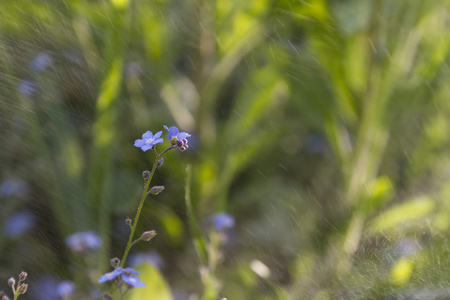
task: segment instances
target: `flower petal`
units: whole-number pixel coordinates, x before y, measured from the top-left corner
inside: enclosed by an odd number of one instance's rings
[[[147,140],[145,139],[149,139],[153,137],[153,135],[151,131],[147,131],[142,135],[142,139]]]
[[[144,150],[144,152],[148,150],[153,148],[153,143],[149,143],[151,144],[144,144],[141,148],[143,152]]]
[[[186,138],[191,136],[191,135],[185,132],[182,132],[178,134],[178,139],[181,140],[185,139]]]
[[[143,147],[141,146],[145,145],[145,140],[140,139],[136,139],[138,140],[135,140],[134,146],[139,147]]]
[[[176,136],[177,138],[178,132],[179,132],[177,127],[173,126],[171,127],[170,128],[168,137],[170,138],[168,139],[171,139]]]
[[[158,138],[160,139],[156,139],[154,142],[153,140],[153,144],[163,143],[164,142],[163,138]]]
[[[140,281],[138,277],[134,276],[129,276],[125,274],[122,274],[122,278],[124,282],[134,287],[145,287],[146,285],[146,284]]]
[[[104,274],[98,279],[98,283],[102,283],[108,281],[114,280],[116,278],[123,272],[123,269],[119,267],[111,272],[109,272]]]
[[[124,272],[135,275],[139,275],[140,273],[131,268],[125,268],[127,269],[123,269],[123,273]]]
[[[155,135],[153,135],[154,140],[155,139],[156,139],[160,137],[162,135],[162,131],[157,132]]]

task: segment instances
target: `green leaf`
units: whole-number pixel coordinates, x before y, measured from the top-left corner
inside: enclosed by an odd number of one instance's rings
[[[156,268],[149,264],[144,264],[135,269],[141,274],[139,276],[140,280],[146,284],[146,287],[142,288],[133,288],[130,293],[130,295],[125,299],[132,300],[152,299],[165,300],[172,300],[173,298],[169,286],[162,276],[160,272]]]
[[[434,209],[435,205],[432,199],[428,197],[424,196],[398,205],[391,208],[384,212],[379,216],[372,221],[370,227],[373,231],[378,232],[393,229],[400,225],[406,225],[407,223],[411,223],[417,220],[426,216]]]

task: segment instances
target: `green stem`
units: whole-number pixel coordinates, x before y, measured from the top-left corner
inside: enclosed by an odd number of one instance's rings
[[[149,187],[156,169],[159,159],[168,151],[174,148],[171,146],[168,148],[160,154],[157,154],[156,150],[155,149],[156,156],[150,175],[148,180],[146,181],[144,189],[136,215],[134,220],[133,221],[133,225],[131,226],[131,230],[126,248],[120,264],[120,268],[124,266],[130,250],[133,245],[134,245],[133,240],[134,235],[143,206],[147,193]]]
[[[21,281],[19,278],[16,289],[15,290],[13,285],[12,284],[12,288],[14,296],[14,300],[17,300],[20,294],[19,292],[19,288],[21,283]]]

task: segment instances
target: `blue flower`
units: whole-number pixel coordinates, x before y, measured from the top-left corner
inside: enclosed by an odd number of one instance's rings
[[[59,300],[60,298],[57,292],[58,281],[53,277],[49,275],[43,275],[45,276],[41,277],[33,283],[33,288],[29,291],[31,295],[30,296],[31,299],[38,299],[55,300]]]
[[[168,131],[169,131],[168,137],[172,142],[181,141],[191,136],[191,135],[185,132],[179,132],[178,128],[174,126],[170,127],[170,129],[166,126],[164,125],[163,127]]]
[[[21,197],[25,197],[27,194],[29,189],[27,184],[23,181],[18,179],[12,178],[8,178],[0,184],[0,197],[4,197],[5,198],[13,196]]]
[[[66,238],[66,244],[74,251],[79,252],[83,251],[87,249],[96,249],[100,247],[101,245],[101,239],[98,235],[98,234],[93,231],[88,231],[84,232],[79,232],[71,235]]]
[[[128,261],[130,266],[134,267],[139,266],[145,263],[150,264],[159,269],[161,269],[164,264],[164,263],[161,257],[158,253],[154,252],[151,252],[147,253],[138,253],[131,255]]]
[[[70,296],[75,290],[75,286],[73,282],[69,281],[61,281],[57,286],[57,292],[60,297]]]
[[[212,221],[215,229],[219,231],[221,231],[227,228],[231,228],[234,227],[235,223],[234,217],[226,213],[222,212],[223,213],[220,213],[213,215]]]
[[[134,144],[134,146],[141,148],[144,152],[148,150],[153,148],[156,144],[161,143],[162,143],[164,139],[160,138],[162,131],[157,132],[154,136],[151,131],[147,131],[142,135],[142,139],[137,139]]]
[[[20,81],[19,85],[19,89],[20,93],[26,96],[33,96],[36,91],[36,84],[30,79],[24,79]]]
[[[35,215],[27,211],[19,212],[15,213],[8,218],[5,223],[4,228],[4,232],[6,236],[13,237],[19,236],[31,230],[34,226],[36,222],[36,218]]]
[[[47,52],[45,52],[40,54],[36,57],[33,60],[30,64],[30,67],[31,71],[38,73],[44,70],[49,66],[51,65],[53,61],[52,56]]]
[[[141,282],[137,276],[134,275],[139,275],[139,272],[135,271],[134,269],[128,268],[124,269],[120,267],[117,268],[111,272],[106,273],[103,275],[98,279],[98,283],[103,283],[107,281],[119,280],[119,277],[126,283],[131,286],[136,287],[146,287],[145,283]]]
[[[169,131],[168,137],[171,141],[173,149],[174,148],[178,148],[182,151],[185,151],[188,147],[188,141],[186,138],[191,136],[191,135],[185,132],[179,132],[178,128],[174,126],[170,127],[170,129],[166,126],[164,124],[164,128]]]

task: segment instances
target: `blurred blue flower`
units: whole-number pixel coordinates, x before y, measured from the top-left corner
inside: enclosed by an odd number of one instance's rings
[[[58,300],[59,298],[57,291],[57,288],[58,284],[56,279],[51,276],[47,275],[44,275],[44,276],[33,282],[33,288],[29,290],[31,300],[32,299]]]
[[[57,294],[61,297],[70,296],[75,290],[75,286],[73,282],[69,281],[61,281],[57,286]]]
[[[4,231],[5,235],[11,237],[15,237],[23,234],[31,230],[34,226],[36,222],[36,218],[35,215],[27,211],[17,212],[10,216],[6,221],[4,227]]]
[[[74,251],[78,252],[83,251],[87,249],[96,249],[101,246],[101,239],[98,235],[98,234],[93,231],[87,231],[85,232],[79,232],[71,235],[66,238],[66,244]]]
[[[145,263],[146,263],[150,264],[159,269],[164,265],[163,261],[161,257],[158,253],[154,252],[150,252],[148,253],[138,253],[131,255],[128,261],[130,265],[130,266],[135,267],[139,266]]]
[[[30,63],[30,67],[31,71],[38,73],[44,70],[49,66],[52,64],[53,60],[51,55],[47,52],[43,52],[34,58],[32,62]]]
[[[322,136],[318,134],[311,134],[306,137],[304,147],[307,153],[312,154],[320,154],[324,152],[326,150],[327,146],[327,140]]]
[[[23,181],[18,179],[10,178],[5,180],[0,184],[0,197],[9,197],[14,196],[23,197],[27,195],[28,191],[28,185]]]
[[[95,299],[97,299],[101,297],[101,290],[99,289],[94,289],[90,291],[90,297],[91,297]]]
[[[139,139],[135,140],[134,146],[141,148],[144,152],[148,150],[153,148],[156,144],[161,143],[162,143],[164,139],[160,138],[162,131],[157,132],[154,136],[151,131],[147,131],[142,135],[142,139]]]
[[[127,63],[124,68],[124,74],[127,79],[132,79],[140,77],[142,74],[142,70],[138,63],[134,62],[129,62],[131,63]]]
[[[170,127],[170,129],[166,126],[164,125],[163,127],[168,131],[169,131],[168,137],[172,142],[181,141],[191,136],[191,135],[185,132],[179,132],[178,128],[174,126]]]
[[[221,231],[225,229],[234,227],[235,223],[234,217],[226,213],[222,212],[223,213],[220,213],[213,215],[212,219],[213,225],[216,230]]]
[[[19,92],[24,95],[27,96],[33,96],[36,91],[36,84],[30,79],[24,79],[20,81],[19,86]]]
[[[103,283],[107,281],[112,281],[120,278],[118,277],[121,277],[124,282],[134,287],[145,287],[146,285],[138,279],[140,278],[134,275],[139,275],[140,273],[131,268],[128,268],[124,269],[120,267],[119,267],[117,268],[111,272],[106,273],[103,275],[98,279],[98,283]]]

